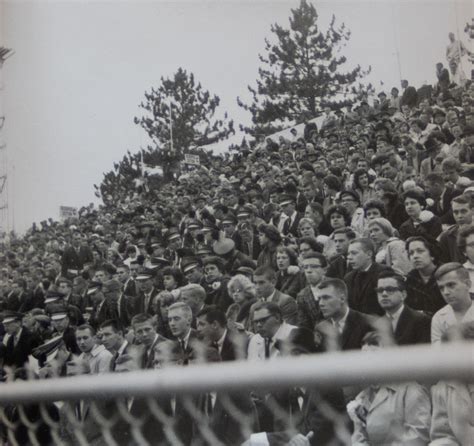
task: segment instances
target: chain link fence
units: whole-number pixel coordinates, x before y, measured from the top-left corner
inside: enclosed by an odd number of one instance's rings
[[[63,378],[35,379],[17,371],[0,384],[0,436],[2,445],[242,445],[273,445],[428,444],[432,411],[428,388],[440,380],[468,383],[473,380],[474,358],[472,346],[466,343],[456,343],[441,347],[421,346],[390,349],[374,352],[342,352],[273,359],[266,361],[240,361],[216,364],[201,363],[143,371],[135,369],[133,361],[123,361],[112,374],[84,375],[77,372],[78,364],[71,364],[71,376]],[[384,386],[397,392],[406,392],[402,400],[414,398],[401,412],[385,413],[385,421],[392,431],[387,434],[396,438],[408,438],[414,432],[420,437],[418,442],[365,442],[361,435],[370,428],[364,398]],[[409,417],[416,417],[415,424]]]

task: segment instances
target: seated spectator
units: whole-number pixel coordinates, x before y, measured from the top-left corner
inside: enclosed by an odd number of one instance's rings
[[[435,241],[429,241],[419,235],[408,239],[406,243],[406,247],[411,264],[413,268],[407,275],[406,280],[406,285],[407,297],[406,302],[408,306],[416,310],[422,311],[430,317],[444,306],[445,302],[439,289],[435,276],[436,271],[439,265],[439,261],[440,253]]]
[[[430,318],[422,313],[412,309],[405,304],[407,294],[406,293],[405,280],[401,275],[391,272],[384,272],[379,275],[377,286],[377,292],[379,304],[386,313],[382,318],[387,324],[391,336],[398,345],[406,345],[430,342]]]
[[[384,218],[375,218],[368,223],[369,238],[374,242],[376,248],[375,261],[391,268],[398,273],[404,276],[412,269],[406,251],[404,242],[395,236],[395,230],[389,221]]]
[[[236,310],[234,310],[236,314],[232,322],[237,323],[246,330],[251,330],[251,319],[250,310],[252,306],[257,300],[255,286],[249,278],[241,274],[234,275],[228,283],[228,291],[230,296],[234,302],[229,308],[228,310],[235,306]]]
[[[441,445],[468,445],[474,437],[474,423],[471,416],[474,412],[474,395],[472,391],[472,385],[455,381],[440,381],[431,388],[432,406],[432,412],[430,436],[432,446]],[[462,339],[472,342],[474,339],[474,326],[473,322],[469,322],[461,326],[461,335]],[[448,336],[445,340],[450,340]],[[453,338],[457,340],[459,336]]]
[[[433,317],[431,327],[431,344],[440,345],[443,336],[447,336],[448,332],[459,326],[462,323],[474,321],[474,304],[469,293],[471,284],[469,273],[460,263],[451,262],[443,265],[436,271],[435,277],[442,295],[447,305],[439,310]]]
[[[441,220],[431,212],[425,210],[426,204],[426,200],[422,191],[414,190],[409,190],[403,194],[403,202],[405,206],[405,210],[409,217],[399,228],[400,238],[406,241],[409,237],[416,236],[424,236],[435,239],[442,231]]]
[[[78,347],[82,353],[78,357],[80,361],[87,363],[90,373],[95,374],[108,373],[111,368],[112,354],[102,344],[98,344],[94,328],[89,325],[85,324],[76,328],[75,334]]]
[[[347,407],[349,415],[354,423],[354,431],[352,437],[352,444],[369,444],[374,445],[383,444],[424,445],[428,444],[431,416],[431,404],[429,394],[425,387],[415,382],[399,384],[371,386],[363,390]],[[384,347],[381,337],[374,332],[366,334],[363,340],[363,349],[369,351],[368,355],[376,355],[376,352]]]
[[[304,274],[298,267],[297,254],[292,248],[281,246],[277,248],[276,254],[278,271],[276,275],[277,279],[275,286],[276,289],[285,294],[287,294],[296,299],[296,296],[306,284]]]

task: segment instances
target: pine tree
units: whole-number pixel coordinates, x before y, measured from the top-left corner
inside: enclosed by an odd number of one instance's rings
[[[241,99],[237,98],[238,104],[252,114],[252,126],[240,128],[255,137],[271,134],[287,125],[299,123],[319,116],[326,105],[335,110],[354,102],[366,92],[366,87],[359,82],[371,69],[363,70],[359,65],[348,71],[343,71],[346,57],[340,54],[350,37],[350,32],[344,24],[336,26],[334,14],[326,32],[321,31],[317,23],[318,15],[314,6],[305,0],[301,0],[299,7],[291,10],[290,28],[286,29],[276,23],[270,27],[276,39],[275,44],[265,39],[266,56],[258,56],[263,65],[259,70],[259,77],[256,88],[248,87],[253,99],[250,105],[245,104]]]
[[[148,113],[139,118],[135,117],[134,122],[142,127],[147,133],[153,143],[148,149],[148,157],[155,152],[153,158],[157,164],[162,160],[167,168],[172,168],[183,159],[186,153],[195,153],[196,148],[224,139],[234,132],[233,121],[229,120],[226,112],[222,120],[215,117],[220,101],[219,97],[210,93],[202,88],[201,83],[196,83],[193,73],[188,74],[184,69],[179,68],[172,78],[161,78],[161,85],[157,88],[151,88],[151,92],[145,92],[145,101],[139,105]]]

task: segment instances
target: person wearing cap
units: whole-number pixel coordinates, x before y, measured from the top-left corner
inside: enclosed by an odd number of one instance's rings
[[[49,314],[51,319],[51,324],[54,330],[52,335],[56,334],[61,335],[64,341],[66,347],[68,351],[74,354],[81,354],[75,338],[75,327],[71,324],[66,307],[60,303],[51,305],[49,310]]]
[[[217,241],[213,244],[213,250],[216,255],[221,257],[225,261],[224,272],[229,275],[234,274],[237,269],[242,266],[246,266],[255,269],[257,264],[248,256],[243,253],[237,249],[235,242],[231,239],[227,238],[224,238]]]
[[[137,301],[137,305],[136,309],[138,313],[146,313],[152,315],[154,314],[153,307],[153,301],[160,291],[155,287],[154,280],[154,275],[152,271],[148,270],[143,270],[136,278],[140,292]]]
[[[204,273],[201,262],[198,257],[193,257],[189,256],[182,259],[181,266],[182,271],[188,283],[202,284],[204,280]]]
[[[455,262],[451,262],[440,266],[435,273],[435,278],[442,295],[447,305],[434,314],[431,324],[431,342],[435,345],[439,345],[443,338],[453,334],[459,328],[460,324],[474,322],[474,304],[470,294],[471,282],[469,272],[459,263]]]
[[[256,261],[260,253],[261,249],[258,237],[258,231],[256,226],[254,226],[245,216],[245,221],[238,222],[237,229],[241,237],[242,242],[240,247],[240,251],[251,259]],[[245,215],[251,215],[246,213],[245,213]]]
[[[203,285],[206,291],[207,298],[206,299],[206,304],[210,304],[215,305],[222,310],[225,311],[233,302],[228,293],[227,286],[229,279],[225,274],[225,264],[223,259],[217,256],[208,256],[203,259],[204,274],[205,280]]]
[[[3,340],[3,344],[6,346],[4,357],[4,365],[13,368],[23,368],[28,361],[28,357],[32,352],[41,342],[39,338],[33,334],[26,328],[22,326],[23,313],[7,310],[3,312],[3,317],[2,322],[6,332],[6,335]]]
[[[92,295],[93,301],[93,310],[89,319],[89,323],[97,330],[105,320],[117,318],[117,303],[121,288],[121,284],[117,280],[113,279],[103,283],[101,289]]]
[[[298,238],[298,227],[299,221],[303,216],[303,214],[296,211],[296,200],[294,196],[290,195],[285,195],[281,197],[280,205],[282,210],[282,217],[284,216],[286,218],[280,218],[280,220],[278,228],[282,234],[287,236],[291,235]]]
[[[221,227],[223,231],[226,238],[234,241],[237,250],[241,251],[242,245],[242,238],[240,234],[236,229],[237,223],[237,219],[233,213],[228,212],[224,217],[221,223]]]

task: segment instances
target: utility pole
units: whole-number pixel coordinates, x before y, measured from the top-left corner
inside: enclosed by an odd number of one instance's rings
[[[9,197],[9,192],[8,188],[9,184],[8,178],[9,170],[8,155],[4,129],[5,125],[4,100],[3,67],[4,63],[10,56],[14,54],[13,50],[2,46],[0,46],[0,234],[8,232],[12,229],[10,220]]]

